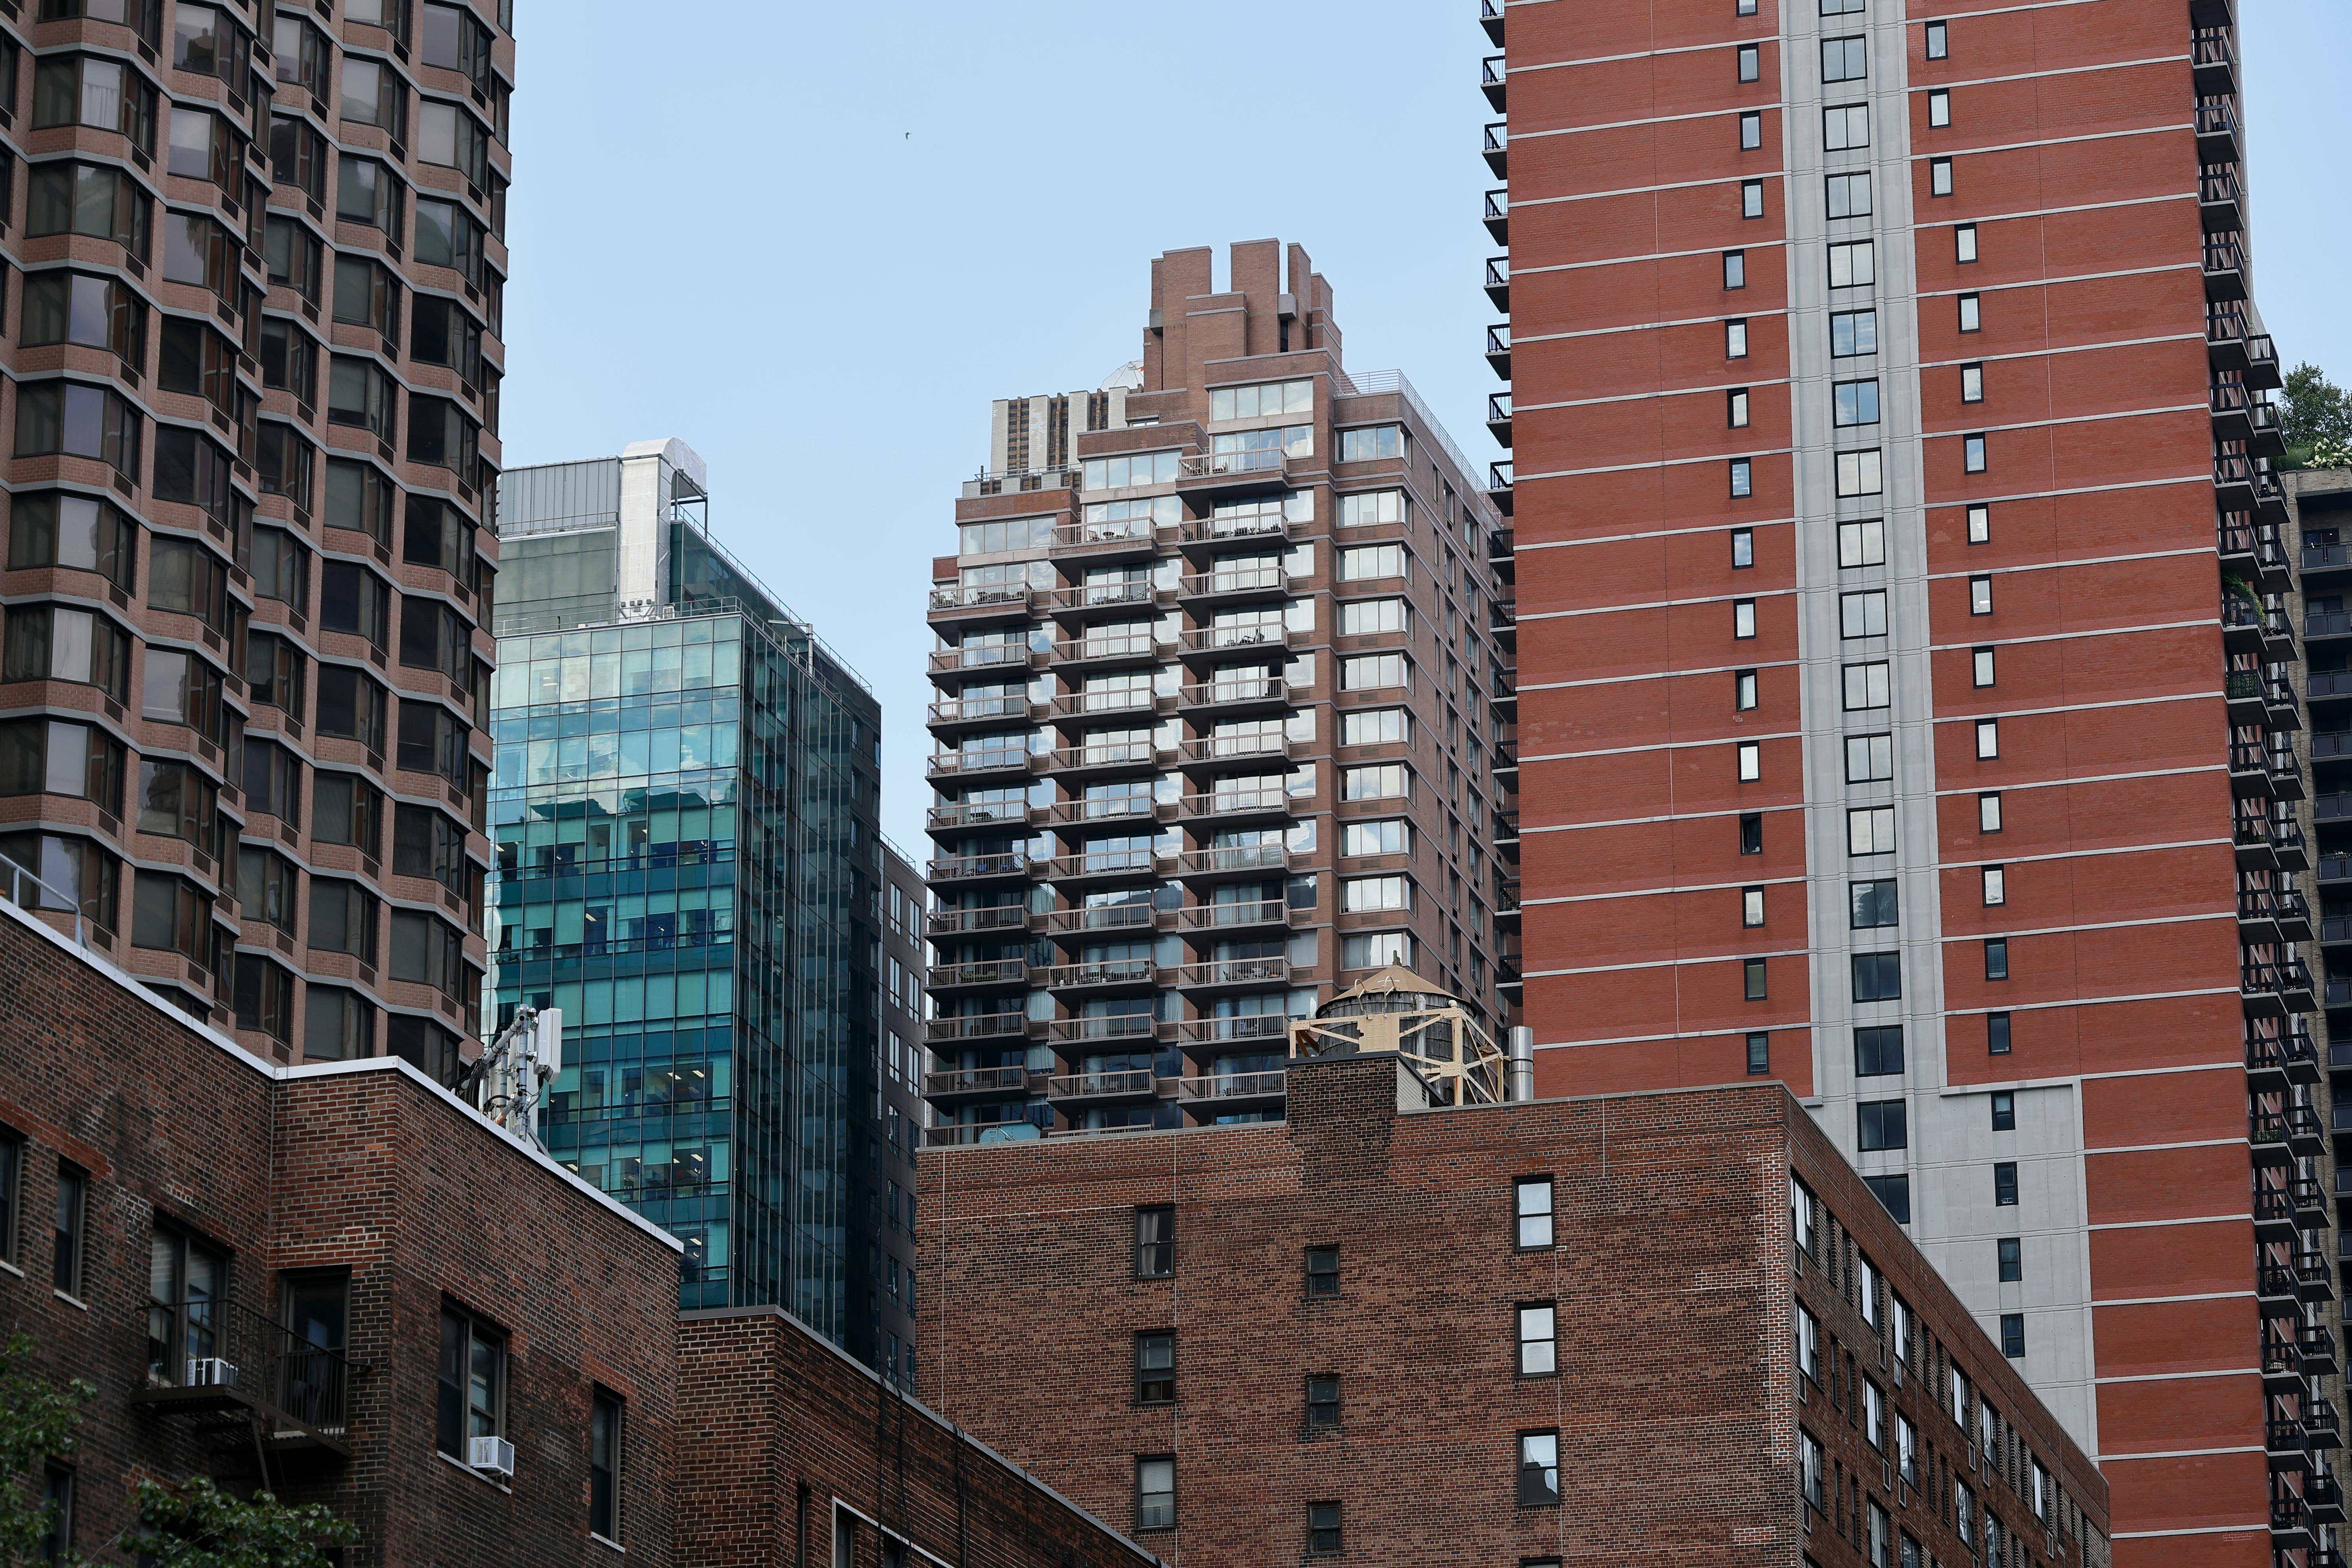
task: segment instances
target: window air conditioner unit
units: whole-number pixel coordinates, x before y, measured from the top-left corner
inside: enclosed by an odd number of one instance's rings
[[[511,1478],[514,1470],[514,1449],[511,1443],[502,1438],[476,1436],[468,1440],[468,1466],[473,1468]]]
[[[235,1364],[221,1358],[192,1358],[187,1362],[185,1385],[191,1387],[235,1387],[238,1381],[238,1369]]]

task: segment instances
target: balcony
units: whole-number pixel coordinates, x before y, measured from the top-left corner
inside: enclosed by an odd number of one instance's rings
[[[1294,689],[1282,679],[1254,673],[1183,687],[1179,693],[1179,710],[1215,710],[1218,716],[1240,717],[1246,714],[1284,710],[1309,698],[1311,688]]]
[[[1172,972],[1173,984],[1187,991],[1247,990],[1283,986],[1288,984],[1292,972],[1286,957],[1214,960],[1183,965]]]
[[[2245,340],[2246,368],[2245,378],[2250,386],[2261,390],[2277,390],[2283,383],[2273,340],[2267,334],[2251,334]]]
[[[926,776],[932,780],[970,778],[995,774],[1026,774],[1031,766],[1031,753],[1024,748],[1016,746],[937,752],[927,760]]]
[[[1051,661],[1058,668],[1159,662],[1162,648],[1155,637],[1148,633],[1114,636],[1093,636],[1052,644]]]
[[[1512,407],[1510,392],[1498,392],[1489,394],[1486,420],[1490,434],[1499,447],[1508,450],[1512,445]]]
[[[1494,110],[1499,114],[1506,111],[1506,66],[1504,54],[1497,54],[1484,58],[1481,62],[1480,85]]]
[[[1093,851],[1057,857],[1041,863],[1040,869],[1045,878],[1058,884],[1076,884],[1106,880],[1124,880],[1152,874],[1156,864],[1153,850],[1146,847]]]
[[[1514,465],[1507,462],[1490,463],[1488,486],[1486,493],[1499,515],[1508,519],[1514,515]]]
[[[2254,1025],[2245,1025],[2247,1032],[2245,1061],[2249,1092],[2257,1095],[2284,1094],[2290,1086],[2285,1065],[2285,1042],[2278,1037],[2254,1033]],[[2245,899],[2254,895],[2241,892],[2242,912]]]
[[[1152,740],[1103,742],[1059,750],[1047,754],[1048,771],[1066,780],[1093,774],[1125,773],[1159,767],[1168,755]]]
[[[2223,595],[2220,605],[2220,617],[2226,651],[2235,654],[2261,654],[2263,648],[2263,617],[2260,607],[2251,598],[2240,594],[2231,593]]]
[[[2206,296],[2210,302],[2241,301],[2246,298],[2242,246],[2237,237],[2209,237],[2204,241],[2202,267]]]
[[[2297,1252],[2294,1262],[2298,1297],[2308,1302],[2325,1302],[2334,1300],[2333,1275],[2328,1258],[2318,1250]]]
[[[2245,226],[2242,198],[2238,179],[2233,170],[2202,172],[2199,184],[2200,212],[2205,232],[2209,235],[2242,232]]]
[[[2317,544],[2306,542],[2302,546],[2300,555],[2301,569],[2307,574],[2352,568],[2352,544]],[[2352,694],[2352,686],[2347,686],[2345,694]]]
[[[1275,1044],[1286,1050],[1290,1020],[1282,1014],[1263,1014],[1240,1016],[1192,1018],[1180,1023],[1175,1027],[1176,1039],[1190,1054],[1205,1055],[1236,1046]]]
[[[2301,761],[2289,746],[2273,747],[2266,755],[2266,767],[2271,796],[2275,800],[2294,802],[2304,799],[2306,793]]]
[[[932,910],[926,919],[927,935],[934,941],[985,933],[1024,933],[1029,924],[1028,911],[1018,904],[977,909]]]
[[[1031,812],[1037,826],[1065,828],[1157,822],[1162,815],[1159,805],[1147,791],[1109,795],[1064,799]]]
[[[1312,591],[1309,578],[1290,576],[1277,564],[1219,570],[1181,577],[1176,596],[1188,605],[1278,600]]]
[[[2315,1087],[2320,1081],[2321,1070],[2316,1047],[2305,1020],[2295,1019],[2289,1032],[2277,1043],[2284,1062],[2289,1081],[2305,1087]],[[2291,889],[2284,889],[2284,896],[2292,897],[2300,901],[2301,895]]]
[[[1491,43],[1499,48],[1504,45],[1506,26],[1505,0],[1480,0],[1480,21]]]
[[[1025,984],[1028,965],[1021,959],[1001,959],[932,965],[928,970],[928,986],[934,993],[986,987],[1018,986]]]
[[[2304,635],[2307,642],[2326,642],[2352,636],[2352,611],[2305,611]]]
[[[1194,555],[1228,549],[1236,544],[1256,542],[1274,542],[1304,536],[1309,530],[1309,521],[1301,517],[1257,512],[1219,517],[1215,515],[1184,521],[1176,530],[1177,542],[1187,552]]]
[[[2237,382],[2214,382],[2209,388],[2209,407],[2216,442],[2242,443],[2252,437],[2251,397],[2244,384]]]
[[[2340,1482],[2331,1470],[2322,1468],[2314,1470],[2305,1479],[2303,1495],[2316,1521],[2322,1524],[2340,1524],[2345,1522],[2345,1500]]]
[[[2251,460],[2241,452],[2218,453],[2213,459],[2213,474],[2217,504],[2222,510],[2245,511],[2252,510],[2254,499],[2253,471]],[[2220,400],[2227,385],[2214,389],[2213,396]],[[2239,387],[2236,394],[2242,400],[2245,393]]]
[[[1278,620],[1269,618],[1252,623],[1188,628],[1179,635],[1176,652],[1190,664],[1255,655],[1270,661],[1307,646],[1313,639],[1313,633],[1290,628]]]
[[[2289,1191],[2280,1187],[2258,1184],[2252,1191],[2253,1224],[2258,1242],[2292,1244],[2297,1233],[2296,1218]],[[2294,1355],[2292,1374],[2300,1375],[2300,1355]],[[2270,1371],[2269,1341],[2266,1336],[2265,1372]],[[2285,1348],[2293,1352],[2291,1342]]]
[[[2292,1417],[2270,1416],[2264,1423],[2265,1451],[2268,1466],[2274,1473],[2298,1473],[2306,1468],[2310,1461],[2309,1447],[2301,1421]]]
[[[2242,812],[2235,819],[2233,827],[2237,867],[2242,870],[2276,869],[2279,864],[2276,845],[2272,835],[2272,825],[2262,816]]]
[[[1485,192],[1483,206],[1483,222],[1494,242],[1507,247],[1508,243],[1508,187],[1496,187]]]
[[[2229,769],[2233,793],[2242,798],[2261,798],[2269,795],[2269,777],[2266,752],[2260,742],[2249,741],[2234,741],[2230,744]]]
[[[1487,542],[1487,564],[1503,582],[1510,583],[1515,580],[1516,557],[1515,551],[1515,530],[1507,524],[1489,532]]]
[[[933,650],[928,657],[928,672],[936,679],[951,677],[961,679],[979,671],[1015,676],[1044,664],[1046,656],[1044,650],[1021,644],[991,643]]]
[[[1158,1098],[1158,1079],[1150,1068],[1055,1076],[1048,1083],[1048,1097],[1056,1102],[1103,1103],[1149,1100]]]
[[[1180,820],[1220,826],[1265,825],[1289,820],[1295,814],[1294,805],[1286,787],[1266,787],[1220,791],[1181,797]]]
[[[2249,1112],[2249,1139],[2252,1160],[2256,1166],[2290,1164],[2293,1158],[2287,1141],[2286,1120],[2282,1112],[2258,1109]],[[2291,1294],[2291,1279],[2284,1282],[2284,1294]]]
[[[2326,1133],[2317,1110],[2308,1104],[2294,1104],[2287,1107],[2284,1113],[2289,1152],[2298,1159],[2316,1159],[2326,1151]],[[2339,1131],[2352,1131],[2352,1119],[2348,1119]]]
[[[1024,725],[1034,721],[1032,704],[1022,696],[996,696],[969,699],[942,699],[932,703],[928,710],[927,724],[934,732],[979,726],[1000,727]]]
[[[1289,913],[1286,900],[1275,899],[1234,902],[1197,904],[1178,910],[1174,924],[1177,930],[1190,932],[1234,931],[1288,924]]]
[[[1506,648],[1515,648],[1517,629],[1516,599],[1511,597],[1499,597],[1489,601],[1489,630]]]
[[[1260,732],[1247,732],[1196,738],[1180,743],[1175,759],[1185,767],[1273,764],[1295,760],[1309,749],[1309,742],[1291,741],[1277,725]]]
[[[1177,483],[1181,493],[1218,493],[1254,489],[1286,489],[1292,487],[1287,455],[1278,447],[1254,450],[1184,455],[1180,459]]]
[[[1047,988],[1054,991],[1104,994],[1148,991],[1155,986],[1159,970],[1148,957],[1089,962],[1052,966],[1045,971]]]
[[[1211,880],[1219,879],[1286,874],[1292,864],[1293,855],[1280,843],[1193,849],[1178,856],[1172,872],[1178,879],[1189,880]]]
[[[1150,901],[1136,900],[1114,904],[1084,906],[1050,911],[1043,918],[1045,931],[1058,936],[1113,933],[1135,933],[1153,931],[1167,923],[1161,917],[1171,912],[1156,910]]]
[[[1024,1013],[1017,1011],[1001,1011],[958,1017],[935,1017],[928,1022],[925,1039],[935,1046],[960,1042],[1025,1040],[1029,1032],[1029,1021]]]
[[[2195,91],[2201,97],[2232,96],[2237,92],[2235,52],[2228,27],[2216,26],[2199,28],[2192,40],[2192,70]]]
[[[1134,618],[1171,605],[1174,596],[1162,591],[1150,579],[1087,583],[1055,588],[1038,595],[1039,610],[1064,621],[1083,620],[1088,616]]]
[[[2269,1525],[2274,1550],[2294,1551],[2306,1549],[2312,1544],[2316,1527],[2311,1511],[2304,1499],[2292,1493],[2273,1495],[2270,1503]]]
[[[167,1415],[203,1417],[208,1426],[226,1416],[240,1426],[251,1422],[248,1435],[265,1450],[281,1453],[307,1452],[348,1459],[352,1450],[345,1415],[351,1369],[342,1352],[313,1344],[296,1331],[233,1300],[212,1302],[207,1357],[180,1357],[179,1330],[159,1357],[150,1338],[151,1353],[161,1371],[150,1370],[148,1384],[131,1393],[129,1402]],[[127,1335],[152,1335],[143,1307],[135,1328],[125,1324]]]
[[[948,882],[967,883],[1024,878],[1029,874],[1031,863],[1028,856],[1018,851],[959,857],[940,857],[931,860],[927,870],[927,879],[935,883]]]
[[[1204,1117],[1226,1110],[1263,1108],[1284,1100],[1286,1072],[1276,1069],[1262,1071],[1186,1078],[1179,1080],[1178,1100]]]
[[[1499,379],[1509,381],[1512,375],[1511,358],[1510,323],[1506,321],[1491,324],[1486,330],[1485,354],[1488,363]]]
[[[1505,180],[1507,176],[1507,120],[1486,123],[1484,130],[1481,151],[1494,177]]]
[[[2321,1396],[2305,1399],[2302,1424],[2313,1449],[2322,1451],[2341,1448],[2343,1445],[2340,1416],[2332,1402]]]
[[[2305,1324],[2298,1330],[2298,1347],[2304,1367],[2307,1373],[2316,1375],[2334,1375],[2338,1361],[2336,1338],[2332,1331],[2322,1325]]]
[[[2292,872],[2308,869],[2309,864],[2307,847],[2300,823],[2293,819],[2273,822],[2271,828],[2273,852],[2281,869]]]
[[[1066,1017],[1049,1021],[1045,1027],[1046,1039],[1063,1047],[1108,1042],[1121,1042],[1130,1046],[1156,1041],[1162,1032],[1161,1026],[1149,1014],[1129,1014],[1107,1016]]]
[[[935,587],[929,593],[929,619],[935,622],[1025,616],[1031,613],[1034,593],[1024,585],[962,586],[950,585]]]
[[[2264,676],[2256,668],[2230,669],[2225,675],[2224,694],[2227,719],[2232,726],[2258,726],[2266,722],[2268,712]]]
[[[2255,464],[2254,489],[2258,521],[2273,528],[2283,528],[2288,521],[2284,489],[2266,459],[2258,458]],[[2275,411],[2267,402],[2253,405],[2255,438],[2251,445],[2256,447],[2279,447],[2283,443],[2264,438],[2265,416],[2270,421],[2274,433]]]
[[[2269,400],[2256,400],[2250,404],[2249,412],[2251,426],[2249,450],[2258,457],[2275,458],[2284,453],[2284,443],[2277,405]],[[2280,504],[2284,507],[2283,496]]]
[[[924,1096],[936,1104],[1026,1094],[1029,1073],[1024,1066],[989,1068],[935,1070],[924,1076]]]
[[[1129,714],[1150,716],[1164,710],[1173,711],[1173,696],[1164,699],[1147,683],[1132,683],[1118,687],[1076,692],[1066,692],[1051,700],[1045,706],[1045,717],[1055,723]]]
[[[1510,309],[1510,289],[1508,258],[1505,255],[1489,258],[1486,261],[1483,285],[1495,310],[1507,314]]]
[[[2200,103],[2195,114],[2195,129],[2200,164],[2235,163],[2239,163],[2239,130],[2234,109],[2225,100]]]
[[[2335,1010],[2352,1006],[2352,978],[2331,974],[2325,979],[2322,1003],[2326,1009]],[[2330,1041],[2331,1070],[2342,1064],[2336,1058],[2338,1045]]]
[[[2295,1272],[2292,1264],[2265,1259],[2257,1264],[2256,1297],[2264,1307],[2266,1314],[2289,1315],[2296,1310],[2299,1298],[2296,1289]]]
[[[2291,677],[2283,672],[2268,677],[2264,688],[2265,723],[2273,730],[2291,732],[2301,729],[2302,698],[2296,690]]]
[[[1021,831],[1026,827],[1031,813],[1019,803],[982,803],[935,805],[928,809],[926,820],[927,830],[935,835],[956,835],[976,830]]]
[[[1157,552],[1159,535],[1148,518],[1129,518],[1105,522],[1084,521],[1058,526],[1055,531],[1053,549],[1056,558],[1107,562],[1147,558]]]
[[[2249,363],[2248,330],[2242,310],[2235,307],[2209,306],[2207,315],[2207,336],[2209,364],[2212,369],[2244,373]]]

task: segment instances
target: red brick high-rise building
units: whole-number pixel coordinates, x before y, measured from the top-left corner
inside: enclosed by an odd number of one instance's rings
[[[2311,1010],[2295,757],[2273,413],[2278,360],[2249,301],[2232,6],[2227,0],[2101,0],[1978,7],[1948,0],[1660,0],[1629,10],[1580,0],[1486,0],[1494,192],[1489,289],[1511,317],[1488,345],[1513,389],[1494,411],[1515,466],[1497,491],[1515,515],[1526,1008],[1546,1096],[1777,1076],[1790,1084],[2110,1479],[2118,1564],[2334,1563],[2338,1416],[2321,1383],[2336,1370],[2317,1059],[2298,1014]]]

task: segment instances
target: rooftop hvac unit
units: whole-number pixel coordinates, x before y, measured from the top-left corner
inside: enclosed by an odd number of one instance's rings
[[[238,1369],[234,1363],[217,1357],[206,1358],[191,1358],[187,1363],[185,1385],[191,1387],[235,1387],[238,1380]]]
[[[514,1449],[511,1443],[502,1438],[476,1436],[469,1439],[468,1451],[468,1464],[471,1468],[512,1478],[514,1467]]]

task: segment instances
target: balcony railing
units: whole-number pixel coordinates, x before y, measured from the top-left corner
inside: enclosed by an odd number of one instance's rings
[[[1286,957],[1217,960],[1183,965],[1173,972],[1176,984],[1185,988],[1218,986],[1255,985],[1276,986],[1288,984],[1291,968]]]
[[[1289,916],[1286,902],[1280,899],[1194,905],[1178,911],[1178,927],[1184,930],[1218,930],[1286,921]]]
[[[1025,1037],[1028,1032],[1029,1020],[1024,1013],[1014,1011],[961,1016],[936,1017],[928,1022],[927,1038],[933,1041],[979,1040]]]
[[[1028,1074],[1025,1068],[1017,1066],[937,1070],[925,1074],[924,1085],[926,1095],[940,1096],[997,1092],[1021,1092],[1025,1089]]]
[[[185,1413],[243,1411],[262,1421],[274,1447],[319,1448],[349,1456],[346,1414],[351,1369],[342,1352],[313,1343],[291,1329],[230,1300],[211,1303],[203,1342],[190,1344],[192,1310],[187,1315],[145,1310],[150,1368],[146,1385],[131,1394],[132,1402]]]
[[[1149,957],[1097,961],[1051,966],[1045,972],[1047,988],[1056,990],[1094,988],[1152,983],[1158,969]]]
[[[1049,1079],[1048,1097],[1057,1100],[1130,1099],[1155,1095],[1158,1080],[1150,1069],[1133,1069],[1057,1076]]]
[[[1025,930],[1028,920],[1027,910],[1019,904],[980,909],[933,910],[927,919],[928,932],[935,938],[983,931],[1016,931]]]
[[[929,864],[928,876],[933,881],[964,880],[1025,874],[1030,865],[1029,858],[1021,852],[935,858]]]
[[[1019,984],[1026,979],[1027,964],[1021,959],[1000,959],[935,965],[929,970],[929,984],[933,990],[980,985]]]
[[[934,587],[930,592],[929,604],[933,610],[994,607],[1026,608],[1031,590],[1024,584]]]
[[[1179,1082],[1179,1100],[1189,1102],[1233,1101],[1279,1097],[1285,1093],[1286,1072],[1278,1069],[1262,1071],[1186,1078]]]

